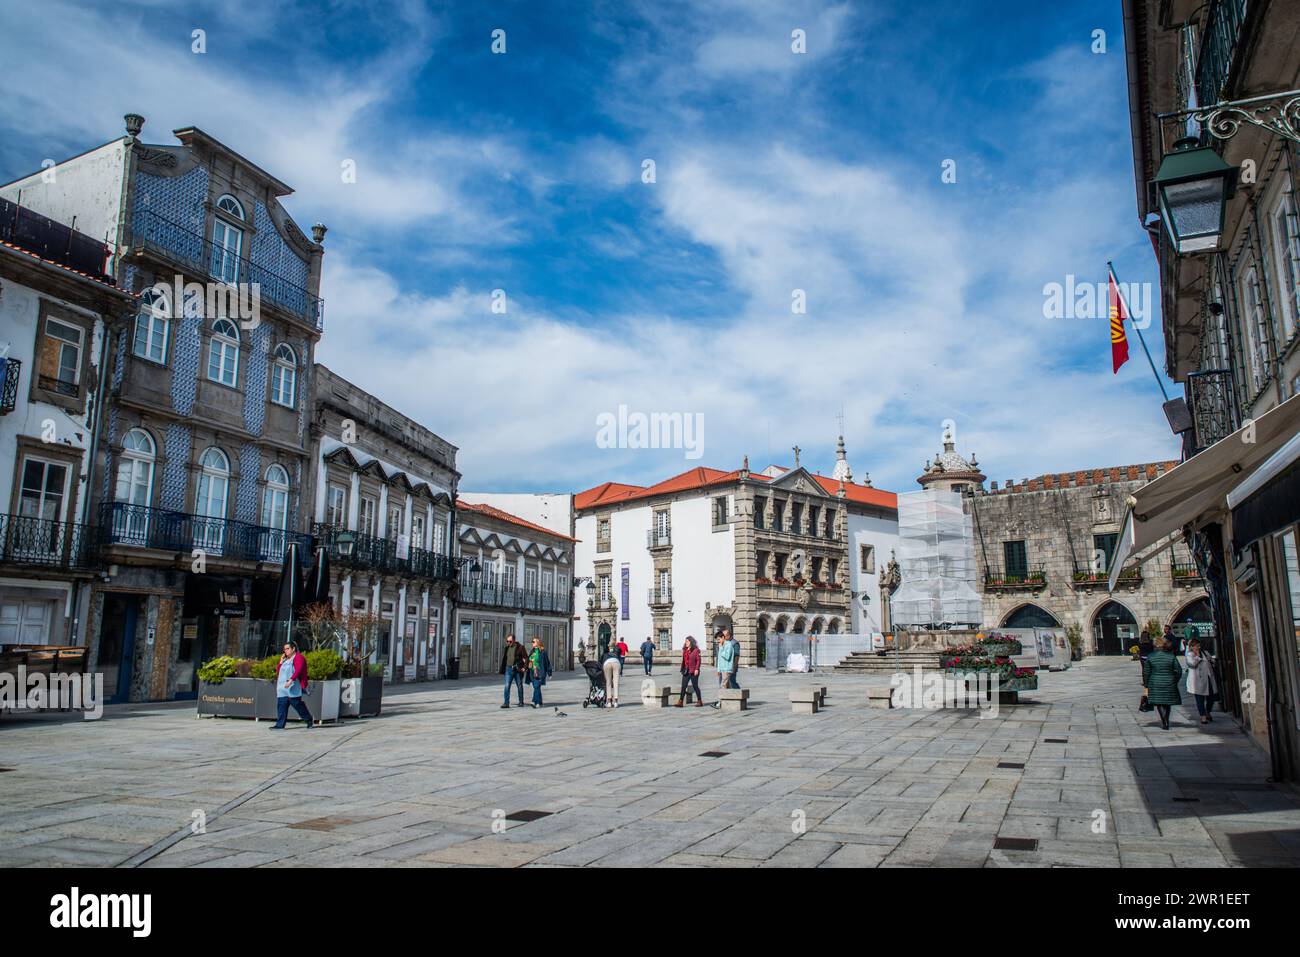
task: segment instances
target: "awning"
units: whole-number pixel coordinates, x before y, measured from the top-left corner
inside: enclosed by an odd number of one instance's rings
[[[1228,494],[1249,479],[1284,445],[1300,433],[1300,396],[1296,396],[1269,411],[1135,492],[1130,497],[1109,575],[1109,586],[1113,591],[1125,563],[1131,555],[1212,511],[1224,511]]]
[[[1249,477],[1227,495],[1227,504],[1232,510],[1233,549],[1240,551],[1257,540],[1300,521],[1300,433],[1288,441]]]

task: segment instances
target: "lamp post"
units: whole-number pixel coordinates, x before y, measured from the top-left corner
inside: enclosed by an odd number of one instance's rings
[[[1176,251],[1182,255],[1218,250],[1222,239],[1227,201],[1234,194],[1239,168],[1229,166],[1212,148],[1199,146],[1196,138],[1183,138],[1176,143],[1173,151],[1164,157],[1153,183],[1157,190],[1160,215]]]

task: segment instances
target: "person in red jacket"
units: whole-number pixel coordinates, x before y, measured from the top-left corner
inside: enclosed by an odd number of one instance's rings
[[[703,705],[699,679],[701,664],[701,653],[693,636],[687,636],[682,656],[681,669],[682,679],[681,692],[675,706],[683,707],[688,684],[693,687],[696,708]]]

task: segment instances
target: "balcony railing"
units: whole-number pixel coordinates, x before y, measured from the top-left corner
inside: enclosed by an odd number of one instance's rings
[[[602,597],[596,594],[589,602],[590,607],[595,610],[615,610],[617,607],[615,596]]]
[[[1246,12],[1247,0],[1211,0],[1200,42],[1196,65],[1196,87],[1198,106],[1208,107],[1218,101],[1227,83],[1239,34]]]
[[[347,530],[342,526],[316,522],[312,530],[318,544],[327,549],[331,561],[345,567],[432,580],[451,581],[455,579],[464,560],[415,546],[408,547],[406,557],[399,556],[396,541],[363,533],[352,533],[354,537],[351,555],[344,556],[338,542],[338,535]]]
[[[1037,590],[1046,586],[1045,562],[1007,570],[992,568],[988,569],[984,577],[984,584],[986,589],[1017,590]]]
[[[1193,454],[1211,446],[1236,430],[1238,426],[1232,392],[1233,387],[1231,370],[1217,369],[1191,373],[1188,377],[1189,402],[1193,420]]]
[[[567,589],[562,592],[508,585],[498,580],[481,579],[475,582],[469,573],[463,571],[460,576],[457,603],[516,610],[528,613],[547,613],[571,615],[573,608],[572,591]]]
[[[16,246],[42,258],[86,274],[102,282],[114,284],[108,265],[110,250],[106,244],[63,224],[6,200],[0,199],[0,241]]]
[[[1082,565],[1075,563],[1072,581],[1076,587],[1086,588],[1096,586],[1103,587],[1108,584],[1109,576],[1109,570],[1101,567],[1096,568],[1086,565]],[[1140,584],[1142,580],[1141,566],[1133,565],[1122,570],[1117,580],[1121,584]]]
[[[170,259],[177,260],[206,275],[219,276],[217,265],[229,254],[226,250],[185,226],[170,221],[148,209],[141,209],[136,212],[133,222],[133,244],[151,249]],[[241,255],[238,263],[237,282],[258,284],[260,297],[299,317],[318,331],[323,331],[323,301],[292,281]]]
[[[672,592],[671,588],[650,588],[648,591],[648,603],[651,605],[668,605],[672,603]]]
[[[13,411],[16,406],[22,364],[20,360],[6,357],[0,360],[0,370],[2,370],[2,382],[0,382],[0,415],[8,414]]]
[[[652,529],[647,531],[647,548],[654,548],[671,546],[671,529]]]
[[[0,516],[0,562],[12,564],[68,569],[87,569],[95,566],[97,559],[96,544],[98,540],[95,527],[75,523],[54,521],[28,516],[5,514]]]
[[[119,502],[106,502],[101,507],[101,537],[104,545],[121,545],[188,553],[200,548],[208,557],[275,563],[282,563],[288,544],[294,542],[305,552],[311,549],[311,536],[293,531],[261,526],[230,519],[210,517]]]
[[[1171,563],[1171,580],[1175,583],[1192,584],[1201,582],[1203,577],[1199,567],[1194,563]]]

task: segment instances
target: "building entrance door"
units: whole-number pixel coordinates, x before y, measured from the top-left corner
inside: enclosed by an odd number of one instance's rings
[[[133,666],[135,636],[140,599],[138,595],[105,594],[101,626],[98,660],[98,670],[104,675],[104,688],[108,703],[121,703],[129,700]]]

